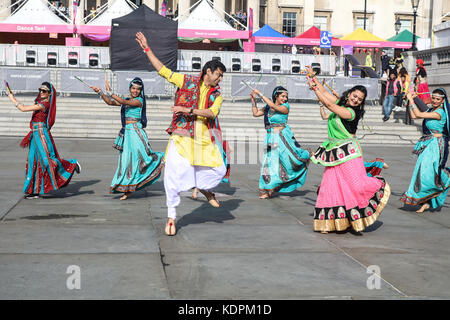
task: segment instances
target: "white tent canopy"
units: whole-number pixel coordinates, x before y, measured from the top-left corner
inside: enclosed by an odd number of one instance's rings
[[[226,22],[224,20],[210,5],[207,0],[202,0],[186,19],[179,24],[179,29],[193,29],[210,30],[214,30],[235,31],[235,29]]]
[[[113,19],[126,15],[132,12],[132,11],[138,7],[133,3],[127,0],[113,0],[113,3],[111,5],[111,1],[100,8],[100,13],[93,19],[87,23],[88,25],[105,26],[111,26],[112,20]]]
[[[24,24],[47,25],[68,25],[68,23],[58,17],[55,13],[51,11],[47,5],[47,1],[41,0],[25,0],[25,3],[20,3],[21,7],[13,14],[1,22],[7,24]]]

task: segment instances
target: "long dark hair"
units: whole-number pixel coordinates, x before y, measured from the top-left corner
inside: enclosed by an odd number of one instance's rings
[[[337,105],[345,107],[350,107],[356,111],[360,116],[362,119],[365,113],[364,105],[365,107],[365,102],[367,95],[367,88],[361,85],[357,85],[343,93],[337,103]],[[361,91],[364,95],[364,97],[360,105],[356,107],[351,107],[353,106],[348,105],[348,96],[355,91]]]
[[[432,94],[439,94],[444,96],[443,103],[443,109],[446,116],[446,122],[443,129],[444,148],[444,152],[440,160],[438,174],[438,183],[442,184],[441,177],[441,171],[446,169],[446,164],[449,154],[449,144],[450,122],[450,107],[446,91],[442,88],[438,88],[433,91]],[[430,120],[425,118],[422,124],[422,129],[424,134],[432,134],[425,123]],[[432,112],[432,109],[428,109],[429,112]]]
[[[146,100],[144,90],[144,84],[141,78],[137,77],[136,77],[129,83],[129,87],[130,89],[134,82],[135,83],[142,86],[138,97],[141,97],[143,101],[142,109],[141,114],[141,123],[143,128],[145,128],[147,124],[146,109]],[[121,106],[121,113],[122,131],[125,126],[126,124],[125,114],[126,108],[126,104],[125,104]]]
[[[281,86],[278,86],[274,88],[272,95],[272,100],[275,104],[277,98],[280,94],[284,92],[288,93],[287,89],[285,89],[285,88]],[[289,100],[285,101],[288,102],[288,101]]]

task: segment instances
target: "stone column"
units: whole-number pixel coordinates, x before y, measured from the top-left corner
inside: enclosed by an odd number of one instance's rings
[[[8,10],[5,9],[10,5],[10,1],[6,0],[0,0],[0,21],[2,21],[9,17],[11,13],[11,8]]]
[[[314,15],[315,5],[314,0],[305,0],[304,5],[303,15],[304,21],[303,19],[304,26],[304,30],[301,32],[305,31],[311,27],[314,23]]]
[[[84,21],[81,21],[84,19],[85,1],[86,0],[81,0],[77,9],[77,12],[75,20],[77,25],[80,24],[84,24]]]
[[[220,15],[223,19],[225,16],[224,12],[225,10],[225,0],[214,0],[214,7],[216,10]]]
[[[247,7],[246,12],[247,10],[247,15],[249,15],[250,11],[249,8],[252,8],[253,10],[253,30],[255,31],[259,30],[259,15],[260,7],[259,0],[247,0]],[[249,17],[247,19],[249,22]],[[248,22],[247,22],[247,23],[248,26]]]
[[[155,0],[143,0],[143,2],[142,3],[148,6],[148,7],[156,12],[158,11],[156,10],[155,9]]]
[[[190,1],[188,0],[179,0],[179,7],[178,5],[179,13],[178,11],[179,16],[178,23],[179,23],[186,19],[189,15],[188,8],[189,10],[190,5]]]

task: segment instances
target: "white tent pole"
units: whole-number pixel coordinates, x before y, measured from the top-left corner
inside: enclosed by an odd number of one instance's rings
[[[68,23],[71,23],[71,20],[63,13],[55,6],[54,6],[49,2],[51,1],[46,0],[42,0],[40,1],[45,2],[45,4],[50,6],[51,7],[52,7],[67,20]]]
[[[82,19],[82,22],[83,20],[85,24],[87,20],[87,19],[93,15],[94,14],[100,14],[107,10],[104,8],[108,7],[109,3],[108,2],[104,4],[98,9],[98,11],[96,10],[92,13],[91,13]],[[115,0],[113,0],[114,3]]]
[[[202,2],[204,0],[199,0],[186,10],[187,11],[192,10],[190,9]],[[177,17],[174,19],[173,20],[173,21],[177,21],[178,20],[180,16],[184,16],[187,14],[181,14],[179,13]]]
[[[18,1],[12,5],[9,7],[11,7],[15,4],[16,4],[21,1],[23,2],[14,10],[15,11],[11,13],[11,16],[15,14],[16,12],[22,8],[27,1],[20,0]],[[5,9],[7,9],[6,7]]]
[[[134,10],[138,8],[138,6],[129,0],[125,0]]]
[[[213,8],[213,10],[216,10],[219,14],[221,10],[221,12],[225,13],[225,15],[229,17],[236,22],[246,29],[248,28],[245,26],[240,22],[230,15],[225,11],[220,8],[219,7],[220,11],[218,10],[216,8],[212,2],[210,1],[212,0],[206,0]]]
[[[26,0],[19,0],[15,2],[16,3],[11,4],[8,6],[0,10],[0,14],[1,13],[4,11],[9,9],[15,5],[20,2],[24,1]]]

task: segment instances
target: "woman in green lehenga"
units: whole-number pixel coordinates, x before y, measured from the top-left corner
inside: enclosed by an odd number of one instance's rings
[[[413,205],[421,205],[420,209],[415,212],[422,213],[430,208],[435,209],[440,209],[444,204],[450,185],[450,168],[446,167],[449,150],[449,140],[450,124],[449,113],[450,113],[447,95],[445,90],[440,88],[433,91],[431,108],[424,112],[419,111],[414,102],[413,95],[409,92],[407,96],[410,102],[412,112],[415,117],[424,119],[422,126],[423,135],[416,144],[413,151],[418,157],[408,190],[403,194],[400,200],[406,204]]]

